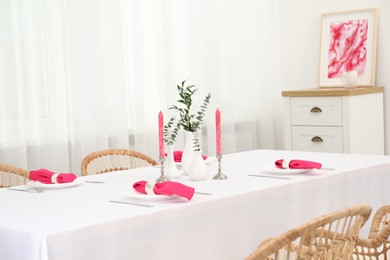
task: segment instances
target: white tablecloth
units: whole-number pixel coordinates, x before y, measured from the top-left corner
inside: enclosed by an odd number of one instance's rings
[[[131,189],[133,183],[140,180],[155,180],[160,174],[160,168],[151,167],[86,177],[95,180],[105,180],[104,184],[84,183],[71,188],[47,190],[43,193],[35,193],[0,190],[0,259],[35,259],[65,260],[108,259],[158,259],[163,260],[206,259],[242,259],[255,249],[262,240],[276,235],[317,216],[344,207],[362,203],[370,204],[375,211],[379,206],[390,203],[390,157],[382,156],[294,152],[289,151],[257,150],[248,152],[225,155],[223,159],[222,170],[229,178],[221,181],[212,180],[212,176],[216,174],[217,166],[215,159],[211,158],[208,167],[210,171],[208,179],[204,181],[191,181],[187,176],[176,180],[203,192],[209,192],[213,195],[195,194],[192,200],[188,202],[179,199],[160,201],[138,201],[154,205],[150,208],[108,202],[108,200],[118,200],[137,201],[125,196]],[[288,175],[288,179],[278,179],[248,176],[248,174],[267,174],[273,176],[278,174],[264,171],[265,167],[273,164],[276,160],[285,158],[310,160],[323,163],[323,167],[335,168],[335,170],[313,172],[304,174]]]

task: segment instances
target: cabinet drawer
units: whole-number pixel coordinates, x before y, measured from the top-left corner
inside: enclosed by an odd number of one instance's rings
[[[299,126],[292,126],[292,150],[306,151],[323,152],[334,152],[343,153],[343,127],[321,127]]]
[[[332,126],[342,126],[342,97],[292,97],[291,100],[291,119],[292,125]]]

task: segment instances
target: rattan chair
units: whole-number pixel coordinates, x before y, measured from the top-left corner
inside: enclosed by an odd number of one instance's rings
[[[95,174],[107,173],[108,172],[124,170],[142,167],[149,166],[157,165],[159,163],[147,155],[133,150],[123,149],[107,149],[109,150],[104,150],[93,152],[86,156],[83,160],[81,166],[81,172],[83,176]]]
[[[358,205],[356,206],[347,208],[323,215],[273,238],[268,239],[262,242],[255,251],[245,259],[249,260],[280,259],[286,260],[289,259],[350,259],[356,244],[357,236],[361,228],[369,217],[372,209],[367,205]]]
[[[358,238],[357,242],[357,246],[354,252],[354,259],[390,259],[390,250],[389,252],[390,245],[390,238],[389,240],[390,232],[390,205],[386,205],[378,209],[373,217],[368,239]]]
[[[4,188],[21,185],[25,185],[29,180],[29,173],[27,170],[14,166],[6,164],[0,164],[0,188]]]

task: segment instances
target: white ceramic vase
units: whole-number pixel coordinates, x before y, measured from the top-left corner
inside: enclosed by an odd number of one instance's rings
[[[356,88],[358,84],[358,72],[355,70],[352,71],[344,72],[342,76],[342,78],[343,84],[345,88]]]
[[[182,165],[183,174],[188,175],[188,173],[193,155],[194,151],[194,132],[184,131],[185,135],[185,142],[181,161]]]
[[[167,148],[167,155],[165,167],[165,172],[166,176],[170,179],[177,179],[181,177],[182,175],[181,171],[177,168],[174,158],[174,146],[172,145],[168,145]]]
[[[208,170],[205,162],[202,156],[201,151],[194,151],[193,154],[193,158],[192,158],[188,173],[189,177],[193,180],[204,180],[206,179],[208,174]]]

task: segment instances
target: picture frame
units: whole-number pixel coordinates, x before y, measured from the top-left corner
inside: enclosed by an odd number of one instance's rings
[[[343,87],[342,75],[346,72],[354,70],[358,71],[357,87],[375,87],[376,65],[377,33],[377,22],[378,10],[375,8],[362,9],[347,11],[342,11],[322,14],[321,21],[321,40],[320,55],[319,78],[319,88],[332,88]]]

